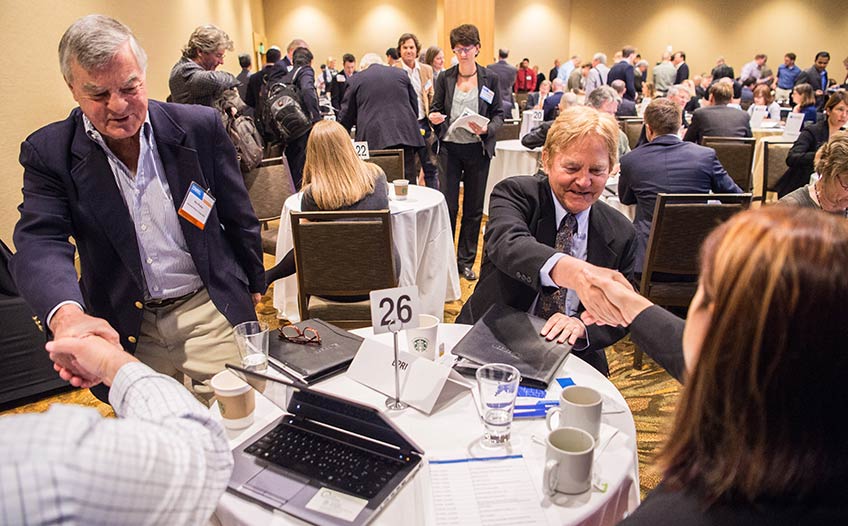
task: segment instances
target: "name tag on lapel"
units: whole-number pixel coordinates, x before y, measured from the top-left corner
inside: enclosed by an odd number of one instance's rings
[[[198,228],[203,230],[216,200],[196,182],[192,182],[189,189],[178,212],[179,215]]]
[[[494,92],[486,86],[482,86],[480,93],[480,98],[487,103],[490,104],[492,103],[494,96]]]

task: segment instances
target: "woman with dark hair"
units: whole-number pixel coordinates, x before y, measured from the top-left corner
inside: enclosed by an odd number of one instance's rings
[[[848,217],[848,133],[840,132],[833,135],[828,142],[821,147],[816,154],[815,161],[815,169],[819,177],[815,182],[796,190],[780,199],[780,203],[804,207],[821,209],[827,212],[837,214]]]
[[[434,126],[440,141],[440,187],[446,198],[452,229],[455,235],[459,200],[459,184],[463,181],[464,189],[462,222],[459,235],[457,258],[459,272],[466,280],[476,280],[477,276],[472,268],[476,255],[486,185],[490,161],[495,152],[496,131],[503,125],[503,111],[498,99],[498,79],[494,73],[476,63],[476,58],[480,51],[480,37],[476,26],[464,24],[453,29],[450,34],[450,42],[454,53],[458,59],[458,64],[443,72],[436,81],[434,100],[430,110],[429,119]],[[471,122],[468,128],[451,128],[451,123],[459,118],[467,110],[488,118],[489,122],[484,129]]]
[[[795,86],[791,97],[794,104],[793,113],[802,113],[804,116],[804,123],[815,123],[817,119],[816,110],[816,103],[815,94],[810,84],[804,83],[800,83]]]
[[[278,79],[288,84],[296,85],[303,111],[313,124],[322,120],[315,84],[315,73],[312,67],[313,55],[308,48],[298,47],[292,54],[292,70],[285,73]],[[296,189],[300,189],[302,180],[306,153],[306,147],[310,132],[308,131],[299,137],[288,140],[285,149],[285,153]],[[282,69],[277,68],[269,75],[268,84],[278,81],[273,75]]]
[[[848,389],[843,375],[848,368],[848,353],[844,352],[848,331],[844,318],[848,292],[848,221],[810,209],[776,206],[740,213],[711,233],[702,247],[700,282],[685,323],[611,278],[588,277],[620,311],[624,322],[631,321],[630,330],[635,343],[648,352],[677,352],[685,363],[686,381],[676,412],[673,427],[659,458],[664,480],[622,524],[628,526],[678,524],[718,525],[794,525],[848,524],[848,510],[843,501],[848,468],[844,439],[848,426],[844,418]]]
[[[780,198],[809,183],[811,173],[815,172],[814,161],[815,155],[819,148],[828,140],[830,136],[838,132],[848,121],[848,92],[841,91],[832,94],[825,105],[824,110],[826,118],[808,126],[803,129],[787,155],[786,162],[789,168],[777,183],[776,189]]]
[[[433,69],[434,79],[437,79],[444,69],[444,53],[440,47],[436,46],[432,46],[427,48],[424,54],[423,63],[430,65]]]

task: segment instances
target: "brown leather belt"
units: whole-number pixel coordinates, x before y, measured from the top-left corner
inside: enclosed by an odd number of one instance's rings
[[[159,299],[154,299],[146,301],[143,305],[147,308],[155,309],[167,307],[175,304],[189,299],[197,293],[199,289],[178,297]]]

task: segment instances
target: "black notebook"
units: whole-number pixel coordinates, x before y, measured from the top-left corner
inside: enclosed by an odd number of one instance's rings
[[[270,335],[269,348],[269,360],[271,365],[307,384],[311,384],[338,373],[345,371],[352,361],[362,342],[363,338],[319,319],[315,318],[294,324],[300,329],[312,328],[318,332],[321,340],[320,344],[312,343],[302,344],[289,342],[279,337],[279,332],[275,331]]]
[[[554,341],[548,341],[538,333],[547,321],[505,305],[492,305],[452,350],[452,354],[479,364],[502,363],[513,365],[522,375],[521,385],[546,389],[554,378],[562,363],[571,351],[571,345],[567,343],[561,344]]]

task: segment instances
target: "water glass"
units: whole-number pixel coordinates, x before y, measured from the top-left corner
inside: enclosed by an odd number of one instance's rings
[[[258,372],[265,372],[267,368],[269,348],[269,332],[267,326],[255,321],[248,321],[240,324],[234,327],[235,339],[238,347],[242,362],[242,367],[248,370]]]
[[[505,445],[509,442],[513,411],[519,383],[521,377],[519,371],[510,365],[494,363],[482,366],[477,370],[476,375],[480,395],[481,413],[484,425],[486,430],[481,443],[487,447],[499,447]]]

